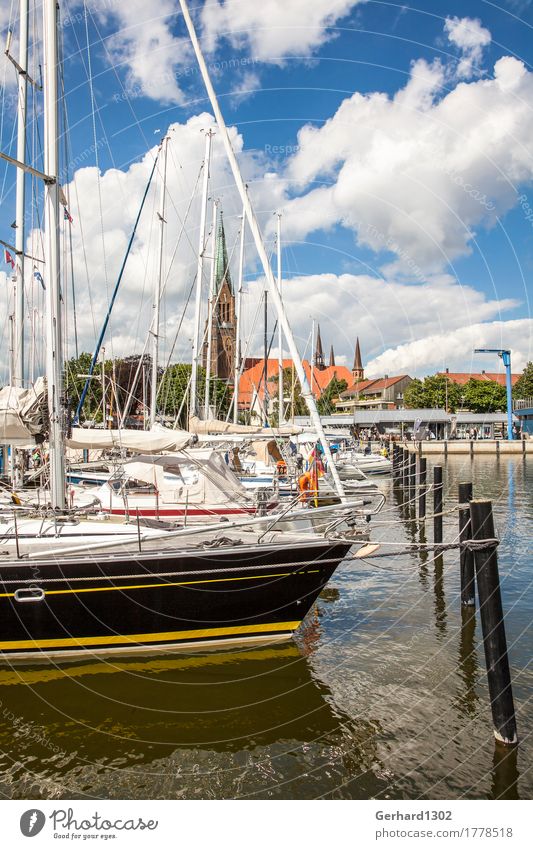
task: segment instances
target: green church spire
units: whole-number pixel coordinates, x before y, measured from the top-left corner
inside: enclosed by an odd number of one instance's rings
[[[218,221],[215,245],[215,287],[218,292],[225,278],[232,293],[233,291],[230,273],[222,212],[220,210]]]

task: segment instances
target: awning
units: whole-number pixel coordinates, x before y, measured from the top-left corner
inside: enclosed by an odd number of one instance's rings
[[[94,449],[98,450],[113,449],[122,449],[141,452],[149,454],[159,454],[165,451],[173,451],[180,450],[190,444],[191,434],[185,431],[174,430],[155,425],[152,429],[147,431],[130,429],[121,429],[111,430],[92,428],[73,428],[71,437],[66,440],[67,447],[75,449]]]

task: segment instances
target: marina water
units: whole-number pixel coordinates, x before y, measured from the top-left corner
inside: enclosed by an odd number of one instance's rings
[[[450,457],[444,467],[446,510],[456,506],[458,482],[473,480],[475,496],[493,500],[500,539],[499,562],[520,742],[519,749],[495,753],[478,612],[474,618],[460,610],[458,552],[449,550],[440,558],[415,554],[343,563],[293,642],[207,653],[157,655],[14,667],[0,668],[0,792],[4,798],[371,798],[530,798],[533,791],[533,743],[528,731],[533,725],[533,675],[531,664],[533,604],[531,563],[533,504],[533,464],[519,457],[487,457]],[[420,528],[403,510],[400,495],[388,480],[379,483],[389,501],[372,530],[372,538],[408,542],[420,540]],[[457,512],[445,516],[445,541],[457,537]]]

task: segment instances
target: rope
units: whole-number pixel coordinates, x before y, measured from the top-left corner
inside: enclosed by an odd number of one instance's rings
[[[394,551],[378,552],[360,557],[355,554],[350,559],[367,560],[389,557],[387,558],[402,556],[408,553],[417,552],[428,553],[434,551],[440,554],[447,550],[467,549],[474,552],[496,548],[500,543],[499,539],[492,538],[484,540],[467,540],[463,542],[453,543],[440,543],[428,544],[406,543],[404,549],[399,549]],[[382,546],[393,545],[398,545],[397,543],[387,542],[370,541],[369,544]]]

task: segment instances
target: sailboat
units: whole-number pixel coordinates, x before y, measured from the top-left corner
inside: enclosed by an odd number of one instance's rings
[[[297,629],[316,598],[352,547],[352,540],[336,536],[302,535],[283,532],[267,525],[229,528],[224,524],[203,529],[156,532],[142,529],[139,522],[128,529],[129,538],[94,539],[94,532],[67,510],[64,461],[63,368],[61,329],[61,277],[59,239],[58,85],[57,0],[43,0],[45,158],[43,179],[45,196],[46,354],[51,516],[40,521],[71,528],[66,541],[58,534],[43,545],[42,535],[14,519],[14,531],[0,548],[0,657],[6,660],[54,658],[97,652],[149,651],[158,648],[225,645],[229,642],[286,639]],[[258,228],[185,3],[181,2],[184,14],[256,243],[261,259],[269,266]],[[296,347],[278,297],[277,304],[286,339],[301,367]],[[303,392],[311,397],[301,368]],[[311,398],[312,410],[320,432],[321,425]],[[341,482],[336,478],[340,496],[344,496]]]

